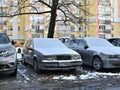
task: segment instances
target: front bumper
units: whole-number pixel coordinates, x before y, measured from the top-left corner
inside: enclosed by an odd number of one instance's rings
[[[10,73],[14,72],[17,67],[16,54],[14,54],[8,57],[2,57],[1,55],[0,60],[0,73]]]
[[[103,68],[120,68],[120,59],[116,59],[118,58],[114,59],[103,60]]]
[[[82,60],[80,59],[78,60],[64,60],[66,61],[62,60],[58,61],[59,60],[53,61],[48,61],[50,62],[44,61],[38,64],[39,69],[48,70],[66,70],[75,69],[79,67],[81,64],[82,66]]]

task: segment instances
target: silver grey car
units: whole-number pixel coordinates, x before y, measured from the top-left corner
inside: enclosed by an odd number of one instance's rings
[[[43,38],[31,38],[33,39],[28,39],[25,43],[23,49],[22,58],[23,56],[23,62],[24,64],[28,64],[32,65],[36,73],[40,72],[38,71],[41,70],[67,70],[74,69],[74,70],[78,68],[82,63],[82,61],[81,57],[78,53],[71,49],[70,49],[64,45],[61,41],[57,39]]]
[[[16,50],[12,45],[9,39],[9,38],[6,33],[0,33],[0,73],[6,73],[11,75],[12,76],[16,76],[17,74],[17,63],[16,54]]]
[[[120,68],[120,47],[116,47],[110,43],[105,39],[94,37],[87,37],[83,38],[76,39],[72,40],[74,39],[69,40],[65,43],[66,45],[67,46],[72,49],[76,51],[80,54],[83,61],[83,64],[89,65],[94,67],[97,70],[102,70],[104,68]]]

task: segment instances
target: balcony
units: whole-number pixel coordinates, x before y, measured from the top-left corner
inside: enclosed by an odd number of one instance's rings
[[[111,24],[111,20],[99,20],[99,23],[102,24]]]

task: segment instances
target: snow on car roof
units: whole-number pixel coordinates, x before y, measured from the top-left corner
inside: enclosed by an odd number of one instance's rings
[[[105,39],[101,38],[93,37],[85,37],[86,43],[87,41],[88,46],[93,47],[93,46],[96,47],[109,47],[107,46],[111,47],[114,46],[112,44]]]
[[[44,48],[50,48],[55,47],[53,48],[57,47],[62,48],[66,48],[66,47],[60,40],[53,38],[34,38],[33,41],[34,41],[34,45],[35,47]]]

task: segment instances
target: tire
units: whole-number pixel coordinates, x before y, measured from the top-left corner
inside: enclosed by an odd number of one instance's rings
[[[34,60],[33,66],[35,73],[37,73],[38,75],[39,72],[37,60]]]
[[[102,61],[100,57],[94,57],[92,66],[93,66],[95,70],[99,71],[103,69],[103,65]]]

